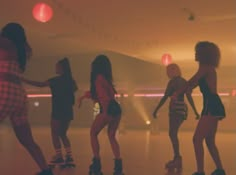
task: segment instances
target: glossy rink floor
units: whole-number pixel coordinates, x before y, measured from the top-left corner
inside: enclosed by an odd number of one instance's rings
[[[126,175],[166,175],[167,173],[164,166],[167,161],[172,158],[172,151],[167,132],[161,132],[157,134],[153,134],[146,130],[128,130],[123,134],[117,134],[121,147],[124,166],[124,171]],[[27,152],[25,150],[17,141],[10,127],[0,126],[0,175],[34,175],[38,170],[38,168]],[[91,161],[91,151],[89,141],[89,129],[81,129],[71,128],[69,131],[69,135],[71,139],[75,161],[77,165],[77,167],[73,169],[54,169],[55,175],[88,175],[88,167]],[[218,133],[217,138],[217,142],[224,166],[228,175],[236,175],[236,133]],[[192,143],[192,138],[193,132],[182,132],[179,134],[181,150],[183,158],[183,171],[178,175],[191,175],[194,170],[195,172],[195,160]],[[112,175],[113,163],[113,158],[112,154],[105,130],[99,135],[100,141],[102,161],[104,175]],[[48,161],[54,153],[50,138],[50,132],[49,128],[32,128],[35,140],[41,147]],[[205,159],[206,175],[209,175],[215,168],[213,163],[207,151],[205,151]]]

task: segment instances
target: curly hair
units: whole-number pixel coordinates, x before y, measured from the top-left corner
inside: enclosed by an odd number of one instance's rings
[[[113,86],[112,69],[111,63],[109,59],[106,55],[98,55],[94,60],[91,65],[91,69],[90,84],[90,90],[92,98],[95,99],[97,98],[96,90],[95,86],[95,82],[97,75],[101,75]]]
[[[195,60],[199,62],[200,64],[204,64],[211,65],[218,68],[220,60],[221,56],[220,50],[218,46],[215,43],[207,41],[200,41],[202,42],[198,42],[195,47]]]

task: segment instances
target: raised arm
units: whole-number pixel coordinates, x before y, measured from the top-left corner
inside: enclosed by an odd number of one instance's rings
[[[198,83],[199,79],[206,75],[208,71],[208,66],[206,65],[200,65],[198,70],[196,74],[188,81],[184,87],[176,91],[175,92],[172,96],[173,99],[177,98],[178,95],[192,90],[193,89],[197,86],[198,86]]]
[[[29,84],[33,86],[41,87],[45,87],[50,86],[50,85],[49,81],[40,82],[26,79],[27,78],[21,77],[22,82]]]

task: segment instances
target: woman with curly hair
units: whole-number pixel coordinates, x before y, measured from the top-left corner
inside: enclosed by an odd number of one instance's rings
[[[195,61],[199,62],[199,66],[198,70],[194,76],[188,81],[186,86],[175,92],[172,97],[173,101],[177,99],[178,95],[182,93],[190,90],[199,85],[203,98],[203,107],[200,120],[199,121],[193,137],[193,141],[196,159],[197,165],[197,171],[192,175],[205,175],[204,170],[204,154],[203,141],[205,140],[208,150],[216,166],[216,170],[210,175],[225,175],[225,172],[223,168],[217,147],[215,143],[215,139],[218,125],[218,122],[225,117],[225,110],[221,100],[217,92],[217,74],[216,69],[219,65],[220,59],[220,50],[216,44],[211,42],[205,41],[201,41],[196,44],[195,49]]]

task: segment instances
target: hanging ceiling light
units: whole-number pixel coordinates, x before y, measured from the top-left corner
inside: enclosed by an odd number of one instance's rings
[[[42,22],[44,23],[49,21],[49,19],[50,21],[53,15],[53,11],[52,9],[48,4],[44,3],[37,3],[33,8],[32,12],[33,16],[37,21]]]

